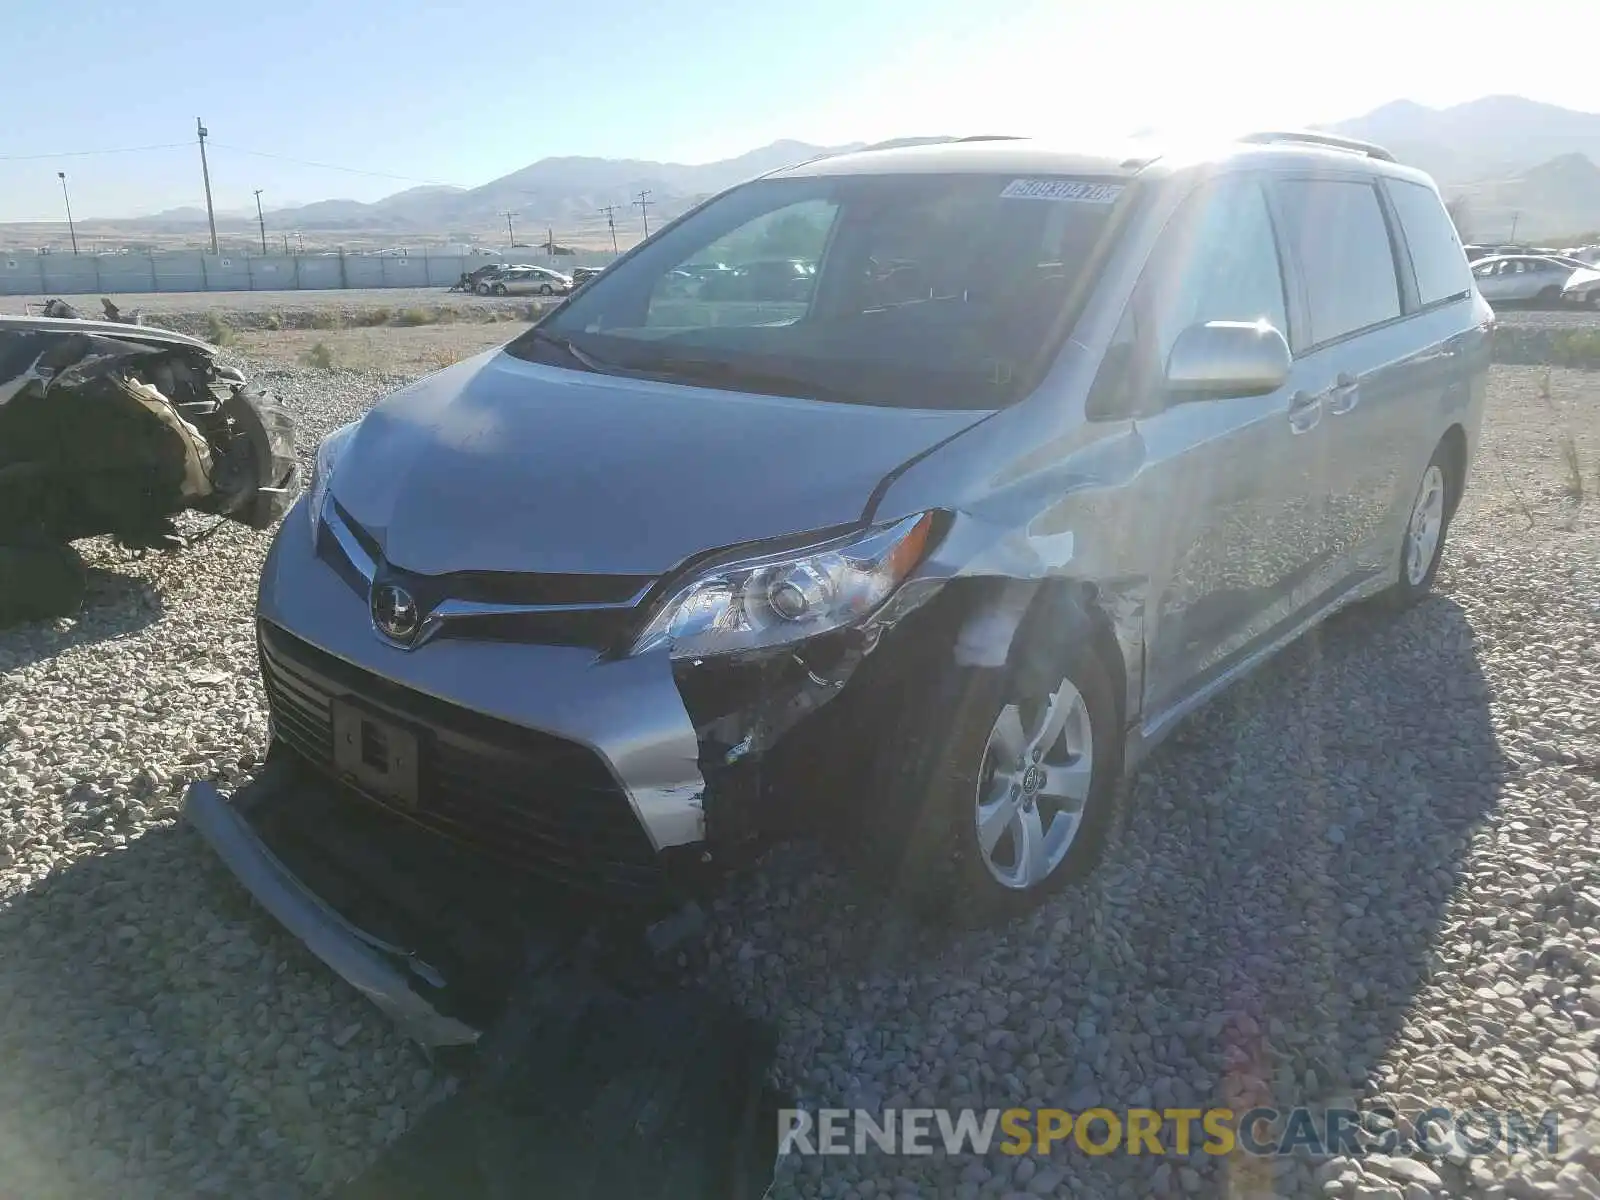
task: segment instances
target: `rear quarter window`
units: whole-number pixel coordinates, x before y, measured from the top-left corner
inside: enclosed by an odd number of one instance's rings
[[[1301,340],[1307,346],[1321,345],[1401,316],[1401,298],[1388,227],[1379,198],[1371,181],[1343,179],[1290,179],[1276,181],[1286,238],[1302,271],[1306,294],[1309,329]]]
[[[1453,222],[1435,191],[1422,184],[1390,179],[1386,186],[1405,238],[1415,276],[1420,304],[1426,306],[1466,296],[1472,289],[1472,272]]]

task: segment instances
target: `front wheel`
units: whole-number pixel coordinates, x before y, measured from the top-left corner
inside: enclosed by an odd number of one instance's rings
[[[495,284],[492,289],[493,294],[497,296],[503,296],[507,294],[507,287],[503,284]]]
[[[553,286],[547,283],[541,285],[538,292],[543,296],[551,296],[554,292]]]
[[[492,292],[489,284],[485,283],[481,283],[477,285],[476,290],[477,294],[481,296],[487,296]]]
[[[1059,887],[1090,872],[1098,860],[1122,784],[1122,745],[1116,687],[1085,629],[1064,625],[1031,639],[1025,660],[1002,668],[943,667],[921,702],[908,705],[880,757],[882,776],[878,790],[888,822],[876,840],[894,862],[893,890],[920,908],[964,925],[980,924],[1034,907]]]

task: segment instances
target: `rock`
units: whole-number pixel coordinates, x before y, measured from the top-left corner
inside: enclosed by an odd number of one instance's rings
[[[1443,1181],[1435,1171],[1424,1163],[1411,1158],[1370,1153],[1365,1160],[1366,1170],[1402,1182],[1414,1182],[1433,1189],[1443,1187]]]

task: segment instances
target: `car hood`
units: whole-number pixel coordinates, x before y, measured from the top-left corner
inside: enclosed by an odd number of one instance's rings
[[[1562,290],[1572,290],[1585,289],[1600,282],[1600,269],[1575,269]]]
[[[746,394],[554,368],[496,351],[456,365],[388,396],[363,419],[338,464],[329,489],[344,511],[380,544],[389,563],[425,575],[465,570],[659,575],[701,551],[860,521],[877,486],[895,468],[983,419],[983,412],[885,408]]]

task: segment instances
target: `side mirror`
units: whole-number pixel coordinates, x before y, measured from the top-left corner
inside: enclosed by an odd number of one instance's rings
[[[1265,320],[1257,322],[1213,321],[1188,327],[1177,337],[1166,363],[1165,384],[1169,402],[1263,395],[1277,390],[1287,383],[1292,367],[1292,355],[1283,333]]]

